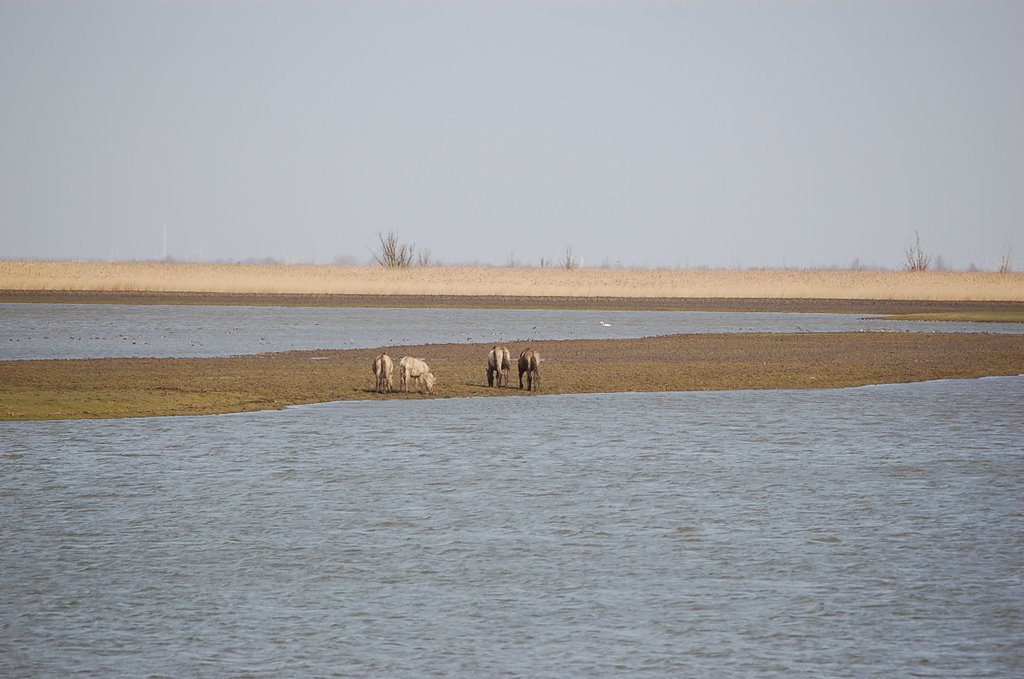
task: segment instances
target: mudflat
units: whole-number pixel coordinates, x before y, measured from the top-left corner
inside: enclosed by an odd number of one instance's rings
[[[297,306],[308,307],[510,309],[623,310],[632,311],[686,311],[840,313],[928,318],[933,320],[956,319],[984,321],[1024,322],[1024,302],[1003,300],[925,300],[747,297],[732,298],[718,297],[563,296],[438,294],[434,295],[376,294],[244,293],[147,291],[61,290],[0,290],[0,303],[116,304],[155,305]]]
[[[536,341],[528,344],[542,355],[540,394],[709,390],[827,388],[940,379],[1024,374],[1024,334],[871,333],[726,334],[687,334],[639,339]],[[286,352],[221,358],[183,359],[97,359],[0,362],[0,419],[59,419],[191,415],[275,409],[290,405],[347,400],[506,396],[529,396],[519,388],[515,364],[508,387],[491,388],[486,383],[486,357],[491,344],[447,344],[388,347],[388,352],[396,361],[406,354],[427,360],[437,379],[433,394],[375,394],[371,363],[379,349]],[[509,343],[514,360],[527,342]]]

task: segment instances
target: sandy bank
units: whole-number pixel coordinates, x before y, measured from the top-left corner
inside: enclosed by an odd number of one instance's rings
[[[1024,335],[889,333],[804,333],[796,334],[694,334],[630,340],[539,341],[530,344],[542,353],[542,394],[745,389],[820,388],[1024,373]],[[417,394],[375,395],[370,365],[377,350],[293,352],[210,359],[132,359],[13,361],[0,362],[0,419],[98,418],[221,413],[271,409],[297,404],[347,400],[428,398]],[[438,379],[434,397],[523,396],[514,374],[512,388],[495,389],[486,387],[485,362],[489,344],[389,347],[394,359],[407,354],[427,359]],[[526,347],[524,342],[510,345],[514,353]]]

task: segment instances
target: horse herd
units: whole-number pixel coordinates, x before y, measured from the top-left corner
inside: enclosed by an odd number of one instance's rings
[[[425,360],[404,355],[398,362],[399,376],[399,390],[406,393],[412,386],[419,390],[425,385],[427,393],[431,393],[435,382],[435,378]],[[487,355],[487,386],[500,387],[508,384],[511,362],[511,353],[508,348],[495,345]],[[526,376],[526,387],[529,392],[539,390],[540,382],[540,353],[531,348],[527,348],[520,353],[518,361],[519,379],[519,388],[524,389],[523,377]],[[394,362],[385,351],[375,357],[372,368],[376,380],[375,391],[379,393],[395,392],[393,381]]]

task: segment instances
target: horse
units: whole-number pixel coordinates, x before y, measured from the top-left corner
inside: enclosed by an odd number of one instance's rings
[[[400,375],[400,382],[402,391],[407,392],[411,382],[415,382],[418,388],[421,382],[425,384],[428,393],[432,393],[432,389],[435,383],[435,378],[425,360],[414,358],[409,356],[405,356],[399,361]]]
[[[382,352],[373,360],[373,370],[376,380],[376,384],[375,389],[377,393],[393,392],[393,386],[392,376],[393,370],[393,361],[386,352]]]
[[[509,377],[511,356],[510,352],[506,347],[500,346],[494,346],[488,355],[487,368],[487,378],[488,386],[494,386],[500,388],[503,384],[507,385]]]
[[[523,389],[523,378],[524,372],[527,376],[527,390],[532,391],[539,390],[540,382],[540,376],[539,367],[541,359],[539,352],[531,348],[527,348],[521,352],[518,362],[519,378],[519,388]]]

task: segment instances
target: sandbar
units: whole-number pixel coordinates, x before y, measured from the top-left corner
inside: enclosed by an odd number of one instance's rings
[[[515,365],[508,387],[487,387],[485,365],[490,344],[440,344],[345,350],[284,352],[219,358],[107,359],[0,361],[0,420],[105,418],[213,414],[263,410],[330,401],[504,396],[529,397],[558,394],[756,389],[813,389],[958,378],[1024,374],[1024,334],[877,332],[851,333],[762,333],[688,334],[625,340],[561,340],[508,343],[514,355],[529,346],[542,353],[540,390],[532,393],[520,389]],[[375,394],[370,362],[382,348],[396,360],[405,354],[426,359],[437,379],[433,393]]]

